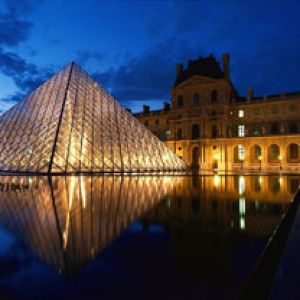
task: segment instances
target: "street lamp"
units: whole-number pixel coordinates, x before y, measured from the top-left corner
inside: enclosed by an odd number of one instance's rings
[[[217,171],[218,169],[219,155],[218,154],[214,154],[213,159],[214,157],[213,167],[214,171]]]
[[[243,172],[243,168],[244,158],[240,158],[241,162],[241,172]]]
[[[280,154],[278,158],[279,159],[280,165],[280,171],[282,167],[281,166],[282,156]]]
[[[258,156],[258,159],[260,163],[260,172],[261,170],[261,164],[262,156],[260,156],[262,155]]]

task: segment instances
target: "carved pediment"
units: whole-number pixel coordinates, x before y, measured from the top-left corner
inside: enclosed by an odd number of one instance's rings
[[[204,85],[209,84],[216,83],[220,81],[220,79],[215,79],[201,76],[197,75],[195,75],[180,84],[175,87],[178,88],[184,88],[193,87],[196,85]]]

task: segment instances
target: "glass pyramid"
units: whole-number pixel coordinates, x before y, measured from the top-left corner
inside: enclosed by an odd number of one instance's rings
[[[71,63],[0,117],[0,170],[11,172],[56,173],[109,173],[167,171],[183,170],[185,166],[184,162],[180,159],[146,128],[111,95],[98,84],[84,71],[74,63]]]

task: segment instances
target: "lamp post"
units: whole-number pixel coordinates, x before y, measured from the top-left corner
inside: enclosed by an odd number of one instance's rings
[[[279,159],[280,165],[280,171],[282,168],[281,164],[282,158],[282,156],[280,154],[278,158]]]
[[[218,154],[214,154],[213,159],[214,157],[214,161],[213,166],[214,171],[217,171],[218,170],[219,156]]]
[[[262,156],[260,156],[262,155],[258,156],[258,158],[260,165],[260,172],[261,170],[261,164]]]
[[[244,158],[241,158],[241,172],[243,172],[243,168]]]

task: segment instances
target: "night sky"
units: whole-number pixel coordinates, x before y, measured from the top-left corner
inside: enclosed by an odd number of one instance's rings
[[[295,0],[223,1],[140,1],[60,0],[0,0],[0,111],[5,111],[37,86],[71,61],[75,61],[88,72],[126,106],[136,111],[145,103],[156,109],[161,107],[163,101],[170,100],[170,90],[174,82],[176,64],[181,62],[186,64],[189,59],[193,59],[213,53],[220,62],[223,52],[229,52],[231,57],[231,79],[241,95],[245,95],[248,87],[253,87],[256,95],[271,94],[285,92],[300,91],[300,1]]]

